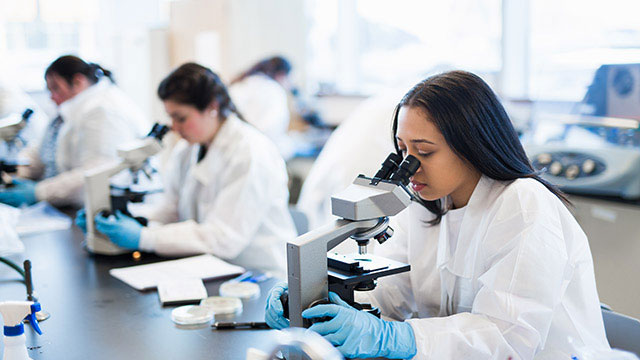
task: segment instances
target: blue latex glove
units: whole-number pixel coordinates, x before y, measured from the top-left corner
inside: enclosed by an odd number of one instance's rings
[[[406,359],[415,356],[417,351],[413,330],[408,323],[382,320],[366,312],[357,310],[346,303],[336,293],[330,292],[329,299],[333,304],[317,305],[302,312],[302,317],[309,319],[329,316],[331,320],[313,324],[309,329],[318,333],[334,345],[346,358],[356,358],[377,357]]]
[[[284,293],[288,291],[288,284],[285,282],[280,282],[272,288],[267,299],[265,314],[265,321],[267,325],[274,329],[282,329],[290,326],[288,319],[284,318],[284,310],[280,298]]]
[[[75,220],[75,224],[86,234],[87,230],[86,217],[86,213],[84,208],[77,211]]]
[[[141,231],[143,226],[139,222],[117,210],[115,214],[108,217],[105,217],[99,214],[95,216],[96,229],[107,236],[113,243],[122,248],[134,250],[138,249],[139,245]]]
[[[23,204],[30,205],[35,204],[37,201],[35,194],[35,190],[36,182],[31,180],[23,179],[13,179],[14,186],[8,188],[0,192],[0,202],[16,207],[18,207]]]

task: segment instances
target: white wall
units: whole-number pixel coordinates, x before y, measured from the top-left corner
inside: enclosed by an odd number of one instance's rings
[[[305,46],[307,27],[304,1],[294,0],[272,0],[268,1],[254,0],[185,0],[171,3],[170,17],[171,63],[173,67],[187,61],[195,61],[211,67],[227,81],[263,57],[279,53],[289,58],[294,66],[294,75],[301,84],[304,80]],[[207,38],[212,40],[209,44]]]

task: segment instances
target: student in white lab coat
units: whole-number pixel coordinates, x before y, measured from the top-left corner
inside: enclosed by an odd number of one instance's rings
[[[272,142],[251,125],[240,119],[224,85],[218,76],[209,69],[194,63],[187,63],[177,69],[160,83],[158,94],[172,120],[172,127],[183,139],[176,144],[166,169],[164,199],[149,216],[150,227],[143,227],[133,219],[121,214],[109,217],[95,216],[97,229],[108,236],[114,244],[124,248],[155,252],[162,255],[184,255],[209,253],[244,267],[274,272],[279,276],[283,276],[286,265],[286,242],[296,236],[294,225],[288,210],[287,175],[284,162]],[[83,228],[85,220],[81,214],[78,223]]]
[[[334,304],[316,306],[303,312],[304,318],[331,317],[329,321],[315,323],[311,327],[336,346],[345,356],[432,359],[568,359],[584,350],[608,350],[596,287],[592,259],[586,236],[566,207],[564,196],[538,176],[530,164],[509,119],[494,93],[479,77],[467,72],[455,71],[431,77],[417,84],[400,101],[393,118],[393,130],[397,151],[403,155],[411,154],[420,160],[421,166],[411,180],[411,187],[420,198],[395,218],[403,225],[395,237],[376,249],[376,253],[410,264],[411,272],[382,278],[368,297],[386,316],[398,321],[387,321],[354,309],[332,292],[329,298]],[[286,289],[286,283],[273,288],[267,303],[266,320],[273,328],[288,327],[279,298]]]
[[[276,58],[270,58],[259,62],[230,82],[229,92],[240,113],[247,121],[258,129],[274,142],[283,158],[287,160],[294,155],[295,150],[293,142],[287,133],[289,128],[290,118],[287,93],[285,86],[288,82],[288,76],[291,66],[287,61],[280,61]]]
[[[52,99],[59,107],[59,116],[52,120],[45,131],[42,141],[38,146],[27,148],[23,153],[29,162],[29,166],[21,166],[18,170],[19,179],[14,180],[15,186],[0,193],[0,202],[16,206],[23,204],[29,205],[41,200],[60,206],[66,205],[81,206],[83,201],[84,170],[114,159],[117,155],[117,146],[144,135],[148,126],[138,107],[120,90],[116,87],[110,72],[95,64],[86,62],[78,57],[67,55],[57,59],[46,70],[45,77]]]

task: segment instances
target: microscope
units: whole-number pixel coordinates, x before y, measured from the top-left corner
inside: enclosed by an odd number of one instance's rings
[[[413,195],[407,187],[410,177],[420,168],[420,162],[414,157],[410,155],[403,160],[398,154],[391,153],[383,163],[381,168],[372,179],[360,174],[351,185],[331,198],[332,206],[332,213],[341,218],[332,223],[302,235],[287,243],[288,293],[282,296],[281,300],[292,327],[308,327],[312,324],[301,316],[302,311],[317,304],[328,302],[328,291],[334,291],[344,300],[357,309],[367,311],[379,317],[380,311],[368,304],[357,304],[354,299],[354,291],[368,291],[375,288],[377,278],[409,271],[410,265],[365,253],[370,239],[375,239],[381,244],[393,235],[393,230],[389,225],[389,217],[397,214],[411,204]],[[326,253],[350,237],[358,243],[358,254],[344,255]]]
[[[32,109],[26,109],[22,115],[14,114],[8,116],[0,120],[0,140],[5,142],[7,145],[7,158],[0,159],[0,189],[6,187],[11,186],[11,179],[8,174],[17,172],[17,165],[22,165],[15,159],[11,159],[11,154],[17,155],[18,147],[24,145],[24,140],[20,137],[20,133],[26,126],[30,118],[34,112]]]
[[[150,132],[145,138],[134,141],[119,148],[117,152],[120,159],[107,163],[86,171],[84,175],[85,181],[85,207],[87,223],[86,246],[88,251],[95,254],[112,255],[122,254],[129,251],[118,247],[110,241],[107,237],[96,230],[94,219],[95,215],[103,213],[109,214],[119,210],[128,215],[127,206],[128,201],[138,202],[143,200],[144,193],[134,192],[127,188],[115,188],[109,184],[111,178],[124,170],[129,169],[133,178],[133,183],[137,183],[139,173],[143,172],[147,177],[152,178],[149,169],[149,158],[162,150],[162,139],[169,129],[166,125],[155,124]],[[141,219],[136,219],[145,225]]]

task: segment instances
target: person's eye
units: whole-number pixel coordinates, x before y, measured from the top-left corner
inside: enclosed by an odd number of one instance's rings
[[[433,152],[427,152],[419,151],[418,154],[420,157],[424,157],[425,158],[433,154]]]

